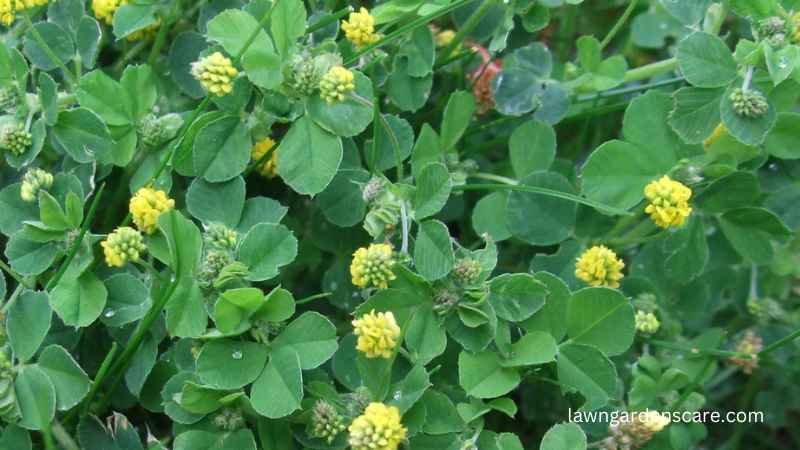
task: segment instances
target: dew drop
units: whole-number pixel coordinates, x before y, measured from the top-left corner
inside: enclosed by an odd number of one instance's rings
[[[777,63],[778,68],[782,69],[786,69],[788,67],[789,63],[787,58],[785,57],[781,57],[779,60],[778,65]]]
[[[660,23],[659,26],[660,29],[663,30],[667,30],[668,26],[666,23]]]
[[[397,390],[399,391],[395,391],[393,395],[393,399],[396,401],[399,401],[402,397],[403,396],[401,391]]]
[[[104,317],[107,318],[111,318],[115,316],[116,312],[115,310],[111,309],[107,309],[104,313]]]
[[[236,360],[240,360],[243,358],[243,354],[241,351],[237,350],[232,353],[232,358]]]

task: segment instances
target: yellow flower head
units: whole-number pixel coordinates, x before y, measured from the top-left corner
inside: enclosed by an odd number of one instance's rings
[[[640,426],[644,431],[651,433],[656,433],[664,429],[670,422],[670,418],[656,411],[646,411],[636,415],[636,426]]]
[[[119,227],[113,232],[101,243],[107,264],[112,267],[122,267],[129,261],[138,261],[141,253],[146,249],[140,232],[130,227]]]
[[[10,26],[14,22],[16,14],[26,9],[42,6],[48,4],[48,0],[0,0],[0,23],[6,26]]]
[[[320,96],[329,104],[335,103],[344,100],[347,94],[351,92],[355,89],[354,76],[351,71],[341,66],[334,66],[324,75],[320,82]]]
[[[375,42],[379,40],[379,36],[375,33],[374,26],[374,19],[366,8],[361,7],[359,11],[350,13],[348,20],[342,22],[341,28],[345,33],[346,38],[357,47],[361,47]]]
[[[728,133],[727,129],[723,123],[719,123],[713,131],[703,142],[704,148],[707,149],[714,145],[718,140]]]
[[[644,193],[649,203],[645,210],[646,213],[650,214],[651,218],[655,224],[662,228],[677,227],[683,225],[686,220],[689,216],[692,210],[688,203],[692,193],[691,189],[679,182],[672,180],[669,176],[664,176],[660,179],[650,183],[644,188]]]
[[[636,330],[642,333],[649,334],[653,334],[657,332],[660,327],[660,323],[654,313],[650,312],[646,312],[642,310],[638,310],[635,315],[635,324]]]
[[[402,426],[399,408],[374,402],[369,404],[362,415],[353,420],[348,429],[350,434],[349,443],[353,450],[396,450],[406,437],[407,429]]]
[[[445,29],[435,34],[435,42],[437,47],[445,47],[449,45],[453,40],[456,34],[454,30],[449,29]]]
[[[263,159],[267,152],[275,146],[276,142],[269,138],[264,138],[256,143],[251,150],[251,160],[255,163],[262,161],[255,169],[265,178],[274,178],[277,174],[277,149],[273,150],[268,158]]]
[[[233,90],[233,79],[238,73],[237,69],[233,66],[231,60],[218,51],[193,63],[191,70],[192,74],[203,86],[208,91],[214,95],[219,96],[223,96],[229,93]]]
[[[396,347],[401,333],[401,329],[396,322],[392,312],[382,312],[376,313],[373,309],[371,312],[363,315],[359,318],[352,321],[354,329],[354,333],[358,338],[356,348],[363,353],[368,358],[391,358]]]
[[[113,25],[113,18],[115,13],[119,7],[128,3],[128,0],[92,0],[92,9],[96,18],[104,22],[108,25]]]
[[[592,286],[606,286],[614,288],[619,287],[619,280],[623,278],[622,270],[625,266],[623,261],[617,257],[616,253],[603,245],[599,245],[591,248],[584,252],[577,260],[575,274],[576,277]]]
[[[153,234],[156,230],[157,219],[160,215],[173,209],[174,207],[174,200],[169,198],[164,191],[154,189],[147,187],[143,187],[131,198],[129,208],[133,221],[140,230],[147,234]]]
[[[368,247],[363,247],[354,252],[350,268],[351,275],[353,284],[362,288],[372,285],[380,289],[387,289],[389,281],[394,280],[395,276],[392,270],[396,262],[391,245],[387,244],[372,244]]]

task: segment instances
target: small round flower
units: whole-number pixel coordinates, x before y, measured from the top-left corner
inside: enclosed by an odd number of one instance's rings
[[[223,96],[233,91],[233,79],[238,73],[237,69],[233,66],[231,60],[219,52],[216,52],[192,63],[191,72],[195,79],[199,81],[207,91],[216,96]]]
[[[357,47],[362,47],[378,41],[380,37],[375,33],[374,24],[374,19],[366,8],[361,7],[359,11],[350,13],[348,20],[342,22],[341,28],[345,33],[346,38]]]
[[[763,341],[761,337],[752,330],[747,330],[735,346],[735,351],[743,354],[750,355],[750,358],[743,358],[731,357],[728,361],[732,364],[740,367],[745,374],[751,374],[759,365],[758,354],[763,348]]]
[[[615,288],[619,288],[619,282],[623,277],[622,270],[625,266],[624,262],[618,257],[614,251],[602,245],[592,247],[586,251],[577,259],[575,273],[576,277],[592,286],[605,286]]]
[[[363,414],[355,419],[348,428],[350,434],[349,443],[353,450],[396,450],[406,437],[407,429],[402,425],[399,408],[374,402],[369,404]]]
[[[275,141],[267,137],[257,142],[251,149],[251,161],[258,164],[256,170],[264,177],[269,179],[274,178],[277,174],[277,148],[273,149],[276,145]],[[271,154],[264,160],[266,153],[271,150]]]
[[[34,202],[37,198],[38,192],[43,189],[46,190],[52,186],[54,180],[53,175],[44,170],[37,168],[27,170],[23,177],[20,189],[20,196],[24,202]]]
[[[122,267],[129,261],[138,262],[141,254],[146,250],[142,236],[140,232],[130,227],[119,227],[109,234],[105,240],[101,242],[107,265],[111,267]]]
[[[396,263],[393,252],[392,246],[388,244],[372,244],[368,247],[364,247],[360,248],[354,252],[350,268],[353,285],[363,288],[372,285],[380,289],[387,289],[389,281],[394,280],[395,276],[392,269]]]
[[[683,225],[691,213],[692,209],[688,203],[692,193],[690,188],[679,182],[672,180],[669,176],[664,176],[660,179],[650,183],[644,188],[644,193],[649,203],[645,210],[650,216],[654,223],[662,228],[677,227]]]
[[[0,147],[6,148],[8,150],[14,155],[19,156],[29,149],[32,144],[32,136],[25,128],[24,124],[19,124],[15,125],[8,125],[1,130],[0,131]]]
[[[115,13],[119,7],[128,3],[128,0],[92,0],[92,9],[96,18],[99,20],[104,22],[108,25],[113,25],[113,18]]]
[[[464,258],[457,261],[453,270],[453,276],[457,282],[467,285],[476,283],[479,279],[482,269],[480,262],[471,258]]]
[[[434,38],[437,47],[444,47],[448,46],[452,42],[455,37],[456,33],[453,29],[446,29],[440,31],[436,33]]]
[[[323,439],[330,445],[340,433],[346,429],[343,418],[332,404],[324,400],[318,400],[313,408],[310,423],[310,434],[316,438]]]
[[[27,8],[25,4],[22,0],[0,0],[0,22],[7,27],[11,26],[15,19],[16,14]]]
[[[636,425],[641,427],[642,429],[651,434],[659,432],[665,428],[671,421],[669,417],[656,411],[647,411],[637,415],[635,422]]]
[[[635,324],[636,330],[642,333],[647,334],[653,334],[657,332],[660,327],[660,323],[655,314],[651,312],[647,312],[642,310],[638,310],[635,315]]]
[[[757,90],[752,89],[746,90],[737,87],[730,95],[730,99],[735,113],[740,116],[747,118],[756,118],[765,115],[769,110],[769,104],[765,96]]]
[[[376,313],[373,309],[371,312],[363,315],[359,318],[352,321],[354,329],[354,333],[358,338],[356,348],[363,353],[368,358],[391,358],[397,345],[401,330],[396,321],[392,312],[382,312]]]
[[[164,191],[154,189],[147,187],[143,187],[131,198],[129,208],[133,221],[140,230],[147,234],[153,234],[156,230],[157,220],[160,215],[173,209],[174,207],[174,200],[170,199]]]
[[[341,66],[333,66],[322,78],[319,85],[320,91],[320,95],[327,103],[331,104],[345,100],[346,95],[355,89],[354,76],[351,71]]]
[[[220,223],[212,223],[207,228],[203,237],[207,245],[220,249],[229,250],[234,250],[236,247],[238,237],[237,232]]]

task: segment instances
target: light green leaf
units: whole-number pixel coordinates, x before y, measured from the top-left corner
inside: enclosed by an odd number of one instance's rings
[[[704,32],[695,32],[687,37],[678,44],[677,53],[677,59],[684,76],[689,83],[697,87],[709,88],[726,86],[737,77],[737,66],[732,53],[720,38]]]
[[[431,216],[439,212],[445,205],[450,195],[452,187],[452,183],[449,172],[443,163],[433,162],[426,165],[420,172],[416,179],[417,188],[415,194],[414,200],[415,216],[418,220]]]
[[[37,351],[51,327],[52,311],[49,304],[47,293],[25,290],[9,308],[5,326],[11,346],[17,358],[22,362],[28,361]]]
[[[442,222],[435,220],[430,220],[420,224],[417,236],[416,244],[414,250],[414,261],[418,271],[424,278],[430,281],[439,279],[447,275],[453,267],[455,259],[453,251],[451,239],[448,229]]]
[[[88,376],[67,350],[58,345],[50,345],[44,349],[39,357],[37,365],[51,380],[55,389],[58,410],[65,411],[75,406],[86,396],[90,388],[90,382]]]
[[[602,287],[591,287],[575,292],[570,299],[567,310],[567,331],[571,342],[592,345],[608,355],[617,355],[626,351],[632,343],[635,332],[634,310],[630,303],[619,291]]]
[[[586,450],[587,446],[587,439],[582,429],[577,424],[571,423],[556,424],[545,433],[540,446],[540,450]]]
[[[509,142],[509,153],[512,166],[517,177],[522,178],[533,172],[540,171],[547,171],[553,163],[556,153],[556,135],[552,126],[537,120],[532,120],[522,124],[512,132]]]
[[[476,108],[474,97],[470,93],[463,91],[457,91],[451,94],[445,109],[441,127],[441,141],[442,151],[446,152],[453,148],[458,142],[468,127],[470,123]]]
[[[271,279],[279,274],[279,268],[293,261],[297,254],[298,243],[292,232],[283,225],[263,223],[255,226],[245,235],[239,247],[239,260],[248,266],[250,271],[247,278],[253,281],[259,281]]]
[[[105,308],[107,296],[106,288],[93,272],[88,271],[76,278],[65,276],[52,291],[50,302],[53,309],[66,325],[77,327],[87,327],[98,318]]]
[[[278,148],[278,173],[290,187],[300,194],[314,195],[323,191],[336,174],[342,159],[343,152],[341,139],[327,132],[318,126],[310,119],[304,116],[293,123],[289,131]]]
[[[502,396],[516,388],[520,381],[520,375],[515,369],[502,366],[500,358],[497,353],[490,351],[473,354],[463,351],[459,354],[459,383],[469,396],[477,398],[492,398]]]
[[[556,342],[549,333],[537,331],[533,331],[526,334],[517,341],[512,344],[510,357],[500,362],[503,366],[510,367],[524,366],[544,364],[555,360],[558,349]]]
[[[591,346],[578,344],[570,344],[560,346],[557,362],[558,378],[564,392],[579,391],[586,401],[580,409],[590,411],[604,406],[615,394],[617,386],[617,377],[615,368],[611,361],[597,349]]]
[[[21,366],[14,382],[14,387],[21,416],[19,426],[31,430],[41,430],[49,427],[56,410],[56,392],[53,384],[45,372],[37,366]]]
[[[285,348],[294,350],[300,358],[300,365],[303,370],[308,370],[316,368],[325,362],[334,354],[338,347],[335,328],[329,320],[317,312],[306,312],[289,324],[273,342],[273,352]]]
[[[284,347],[271,353],[269,362],[263,372],[253,384],[251,392],[251,402],[254,409],[263,416],[274,419],[284,417],[299,409],[303,396],[302,372],[298,356],[292,348]]]
[[[207,342],[203,347],[197,359],[197,376],[202,383],[218,389],[232,390],[241,388],[253,382],[261,373],[267,361],[268,348],[259,343],[247,341],[236,341],[228,339],[220,339]]]

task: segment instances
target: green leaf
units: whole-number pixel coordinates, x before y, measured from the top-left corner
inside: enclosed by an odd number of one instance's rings
[[[453,267],[455,259],[453,251],[451,239],[448,229],[442,222],[435,220],[430,220],[420,224],[414,249],[414,262],[418,271],[421,276],[430,281],[439,279],[447,275]]]
[[[245,204],[246,186],[242,177],[238,176],[225,182],[213,183],[198,177],[193,180],[186,193],[186,201],[187,209],[192,216],[207,224],[214,223],[221,223],[233,228],[239,224]]]
[[[270,292],[266,296],[259,309],[254,313],[253,318],[257,320],[261,320],[271,322],[281,322],[287,320],[293,316],[296,308],[295,300],[291,293],[287,290],[280,287],[276,287]]]
[[[56,199],[46,191],[40,190],[38,194],[40,215],[40,219],[43,224],[49,228],[60,231],[68,230],[74,228],[74,227],[70,220],[66,215]]]
[[[133,123],[134,117],[131,98],[121,84],[110,77],[100,70],[96,70],[81,77],[77,93],[77,97],[80,105],[91,110],[103,119],[106,124],[114,126],[125,126]],[[133,92],[134,97],[139,93]]]
[[[101,320],[106,326],[117,327],[142,319],[152,303],[147,287],[139,278],[127,273],[119,273],[105,279],[104,283],[108,292],[107,304]]]
[[[763,208],[747,207],[730,210],[719,217],[719,222],[723,232],[737,252],[755,263],[760,265],[769,263],[773,259],[774,251],[771,241],[785,239],[792,233],[781,220],[771,212]]]
[[[447,344],[447,339],[444,327],[440,324],[438,316],[434,313],[433,308],[429,305],[421,305],[416,310],[407,326],[404,338],[406,345],[414,358],[426,362],[431,360],[444,352]]]
[[[300,365],[303,370],[309,370],[318,367],[332,357],[338,347],[335,327],[328,319],[316,312],[307,312],[290,323],[272,343],[273,351],[277,351],[284,348],[294,350],[300,358]]]
[[[77,50],[82,62],[83,67],[89,69],[94,67],[96,62],[102,36],[100,25],[93,17],[85,16],[81,18],[76,35]]]
[[[430,93],[433,80],[432,75],[421,77],[413,77],[409,75],[410,69],[408,59],[403,57],[396,57],[394,61],[394,67],[390,74],[387,84],[387,90],[389,97],[397,107],[403,111],[413,112],[421,108],[426,102]]]
[[[720,100],[724,91],[720,89],[708,89],[687,87],[677,90],[674,95],[675,107],[669,116],[669,123],[673,130],[687,143],[700,143],[712,133],[721,120],[720,115]]]
[[[449,172],[443,163],[433,162],[426,165],[420,172],[416,179],[417,188],[415,193],[414,204],[415,218],[418,220],[431,216],[439,212],[445,205],[450,195],[452,187],[452,183]]]
[[[515,129],[511,135],[509,142],[509,153],[512,166],[517,177],[522,178],[533,172],[540,171],[547,171],[553,163],[556,153],[556,136],[553,127],[536,119],[524,123]]]
[[[252,145],[249,132],[245,124],[240,118],[232,116],[226,116],[209,123],[200,130],[194,142],[193,155],[194,169],[198,175],[202,175],[204,179],[210,182],[220,182],[229,180],[240,174],[245,170],[250,159],[250,149]]]
[[[723,177],[715,180],[704,190],[699,193],[694,202],[701,207],[703,211],[714,214],[721,213],[731,209],[742,207],[755,205],[761,195],[761,191],[757,177],[749,172],[741,171],[737,171]]]
[[[87,327],[98,318],[105,308],[107,296],[107,291],[104,285],[93,272],[88,271],[76,278],[67,276],[63,277],[53,290],[50,303],[56,313],[66,325],[77,327]]]
[[[39,75],[38,89],[39,88],[38,94],[39,100],[42,106],[42,112],[47,125],[52,126],[57,122],[58,115],[57,94],[58,87],[52,77],[45,72],[41,72]]]
[[[208,414],[217,410],[224,405],[219,401],[229,395],[228,392],[218,390],[189,381],[187,381],[183,386],[179,399],[180,406],[187,411],[194,414]]]
[[[22,230],[12,235],[5,249],[5,253],[13,270],[22,275],[38,275],[49,269],[60,252],[56,243],[52,243],[43,244],[35,240],[29,234],[27,230]]]
[[[302,1],[298,0],[286,0],[275,4],[272,10],[270,23],[271,33],[275,41],[275,45],[282,56],[287,56],[291,47],[299,37],[303,36],[306,26],[306,11]]]
[[[508,196],[508,203],[506,211],[506,219],[509,229],[513,235],[532,245],[549,245],[558,243],[566,239],[573,233],[577,216],[577,204],[573,201],[536,193],[520,191],[511,191]],[[536,172],[528,175],[520,181],[520,185],[544,188],[569,194],[576,195],[575,189],[564,176],[553,172]],[[536,221],[530,218],[537,217]]]
[[[564,392],[577,391],[586,399],[580,410],[590,411],[604,406],[615,395],[617,387],[617,377],[615,368],[611,361],[597,349],[591,346],[578,344],[570,344],[560,346],[557,362],[558,378]]]
[[[257,450],[255,439],[252,433],[249,429],[245,428],[234,431],[228,432],[193,430],[186,431],[176,436],[173,448],[175,450]]]
[[[37,365],[51,380],[55,389],[58,410],[65,411],[75,406],[86,396],[90,388],[90,382],[88,376],[67,350],[58,345],[50,345],[44,349],[39,357]]]
[[[412,408],[421,398],[431,385],[428,373],[423,364],[417,364],[407,374],[403,380],[398,383],[392,388],[393,396],[389,404],[397,407],[403,415]]]
[[[22,362],[28,361],[37,351],[51,327],[52,311],[49,304],[47,293],[25,290],[14,303],[10,306],[5,326],[11,346],[17,358]]]
[[[373,151],[372,140],[366,142],[365,157],[368,167],[372,167],[374,171],[384,171],[397,166],[398,160],[403,161],[409,156],[412,150],[412,145],[414,141],[414,132],[412,126],[405,120],[396,115],[382,114],[378,126],[378,145],[376,151]]]
[[[571,342],[592,345],[608,355],[617,355],[626,351],[632,343],[635,332],[634,310],[629,301],[619,291],[602,287],[591,287],[582,289],[574,293],[570,299],[567,310],[567,331]]]
[[[60,67],[57,61],[58,59],[64,65],[72,60],[75,53],[75,49],[73,41],[69,33],[60,26],[51,22],[38,22],[33,24],[33,29],[26,32],[23,41],[23,51],[33,66],[45,71],[50,71]],[[56,60],[51,59],[47,52],[34,36],[34,30],[52,53]]]
[[[57,123],[52,129],[51,139],[56,146],[60,148],[78,163],[88,163],[96,160],[102,163],[115,163],[120,162],[114,154],[114,142],[106,126],[95,113],[85,108],[75,108],[61,113]]]
[[[440,392],[430,389],[424,393],[421,401],[427,411],[426,419],[423,425],[423,431],[428,434],[438,435],[463,431],[465,427],[465,423],[460,417],[455,406],[448,396]]]
[[[524,321],[544,306],[548,292],[544,284],[539,282],[531,275],[522,273],[504,274],[489,281],[489,292],[487,300],[493,307],[499,317],[512,322]]]
[[[548,272],[538,272],[533,275],[536,280],[544,284],[549,292],[544,305],[538,312],[520,324],[523,328],[529,332],[540,331],[548,332],[556,341],[560,341],[566,333],[566,318],[568,303],[571,296],[570,290],[566,283],[556,276]],[[570,257],[570,264],[574,260]]]
[[[308,96],[306,104],[308,115],[315,123],[325,130],[337,136],[346,137],[356,136],[365,130],[372,121],[374,113],[371,105],[374,100],[372,83],[370,79],[358,71],[354,71],[355,83],[355,93],[363,100],[358,100],[352,95],[348,96],[345,100],[330,104],[318,95]]]
[[[278,171],[281,177],[292,189],[301,194],[314,195],[323,191],[332,180],[336,174],[342,159],[343,152],[341,139],[327,132],[318,126],[310,119],[304,116],[293,123],[289,131],[281,142],[278,148]]]
[[[161,214],[158,219],[158,228],[166,239],[169,247],[170,255],[170,260],[168,264],[173,270],[177,274],[178,278],[189,278],[192,276],[200,258],[202,238],[200,232],[194,224],[188,219],[183,216],[180,212],[174,210]]]
[[[135,32],[157,23],[156,12],[157,14],[157,3],[149,4],[123,4],[114,12],[113,21],[113,32],[117,39],[120,40]]]
[[[472,212],[472,225],[476,234],[480,236],[487,234],[496,242],[502,241],[511,237],[511,233],[508,228],[507,219],[507,212],[508,194],[504,192],[492,192],[479,200],[475,205]]]
[[[438,136],[428,123],[423,124],[416,142],[413,147],[411,162],[412,173],[415,178],[418,177],[423,167],[427,166],[430,162],[444,162],[443,157],[443,153],[441,149]]]
[[[158,82],[152,69],[147,65],[129,65],[125,69],[120,80],[120,83],[127,93],[130,103],[130,108],[133,118],[138,121],[151,112],[158,99],[158,92],[156,87]]]
[[[470,123],[476,108],[474,97],[470,93],[463,91],[456,91],[450,95],[445,109],[441,127],[441,143],[442,151],[446,152],[453,148],[458,142],[468,127]]]
[[[559,348],[550,333],[535,331],[526,334],[517,341],[512,344],[510,357],[501,361],[502,366],[511,367],[538,365],[554,361]]]
[[[166,326],[171,336],[184,337],[199,337],[206,331],[208,319],[206,309],[205,299],[202,291],[195,281],[189,278],[181,277],[178,281],[178,286],[175,292],[170,299],[165,307],[166,315]]]
[[[219,43],[229,55],[234,56],[239,54],[247,43],[250,36],[256,33],[256,36],[249,48],[266,47],[273,50],[272,43],[268,35],[260,26],[258,22],[252,15],[245,11],[238,9],[227,9],[213,18],[207,24],[207,36],[209,40]]]
[[[32,450],[32,445],[30,436],[27,431],[15,425],[10,425],[4,429],[4,430],[0,436],[0,448],[4,448],[18,450]]]
[[[339,170],[327,188],[316,197],[315,203],[322,211],[328,221],[340,227],[349,227],[359,224],[364,218],[367,206],[362,194],[362,188],[371,178],[370,172],[360,169],[343,169]]]
[[[586,450],[587,446],[587,438],[583,431],[577,424],[571,423],[556,424],[545,433],[540,446],[540,450]]]
[[[240,332],[250,326],[249,319],[264,303],[265,299],[263,292],[257,288],[238,288],[225,291],[219,297],[215,305],[214,312],[214,321],[220,331],[224,333],[231,333]]]
[[[247,278],[252,281],[261,281],[273,278],[279,274],[279,268],[293,261],[297,254],[298,243],[292,232],[283,225],[263,223],[255,226],[243,237],[239,247],[239,260],[248,266],[250,271]]]
[[[303,396],[302,372],[298,356],[292,348],[284,347],[271,353],[269,362],[263,372],[253,384],[251,392],[251,400],[253,408],[260,414],[266,417],[275,419],[284,417],[299,409]]]
[[[753,146],[761,145],[771,130],[777,122],[778,116],[774,106],[770,101],[768,110],[764,115],[757,117],[751,117],[741,116],[734,111],[733,103],[730,97],[736,87],[732,86],[724,94],[721,101],[721,113],[722,121],[728,132],[739,141],[745,144]]]
[[[686,284],[702,273],[709,259],[709,252],[703,220],[693,215],[687,224],[666,238],[664,242],[664,251],[668,255],[664,263],[665,273],[674,280],[682,284]]]
[[[520,381],[520,375],[515,369],[502,366],[500,358],[495,352],[489,351],[473,354],[463,351],[459,354],[459,383],[469,396],[477,398],[492,398],[502,396],[516,388]]]
[[[45,372],[37,366],[22,366],[17,374],[14,383],[14,387],[21,416],[19,426],[31,430],[41,430],[49,427],[56,410],[56,392],[53,384]]]
[[[232,390],[241,388],[253,382],[261,373],[267,361],[268,350],[263,344],[247,341],[237,341],[226,339],[220,339],[207,342],[203,347],[197,359],[197,376],[202,383],[218,389]]]
[[[722,87],[727,85],[737,78],[737,65],[730,50],[720,38],[704,32],[695,32],[679,42],[677,49],[677,60],[683,74],[689,83],[697,87],[707,88]]]
[[[800,159],[800,149],[796,144],[796,139],[800,130],[800,114],[789,112],[783,112],[778,114],[774,128],[768,134],[764,143],[765,150],[771,155],[783,159]]]
[[[424,77],[432,74],[435,55],[435,49],[433,36],[430,29],[426,27],[415,27],[411,33],[409,39],[399,48],[398,57],[407,60],[408,74],[412,77]]]
[[[246,200],[240,221],[236,228],[239,233],[246,233],[254,226],[260,223],[279,223],[287,213],[288,208],[273,199],[265,197],[253,197]]]

